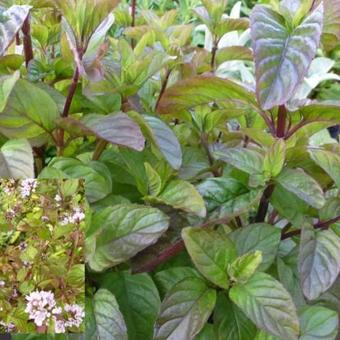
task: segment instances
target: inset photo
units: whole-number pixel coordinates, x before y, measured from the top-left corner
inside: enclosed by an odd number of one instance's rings
[[[49,180],[25,179],[21,180],[1,179],[0,184],[0,334],[9,333],[13,334],[22,333],[31,334],[38,333],[42,334],[53,333],[80,333],[84,332],[85,304],[84,231],[87,218],[87,205],[84,195],[83,181],[74,179],[62,180]]]

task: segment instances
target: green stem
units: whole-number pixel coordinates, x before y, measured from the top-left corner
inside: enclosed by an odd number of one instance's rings
[[[92,160],[98,160],[100,157],[102,153],[105,149],[108,143],[105,140],[99,139],[96,146],[95,150],[93,154]]]

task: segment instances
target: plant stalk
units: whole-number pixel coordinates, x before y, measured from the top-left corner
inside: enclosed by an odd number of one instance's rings
[[[214,177],[220,177],[219,171],[213,167],[214,163],[214,159],[210,151],[208,141],[208,137],[206,133],[202,133],[200,138],[201,140],[201,144],[203,147],[207,155],[209,163],[211,167],[211,172],[213,173]]]
[[[278,111],[277,126],[276,135],[278,138],[282,138],[285,137],[285,136],[286,123],[287,111],[284,105],[280,105]]]
[[[27,69],[28,66],[30,61],[34,58],[32,44],[30,28],[30,16],[28,15],[24,22],[22,27],[23,37],[23,44],[25,59],[25,63]]]
[[[215,62],[217,49],[218,49],[216,41],[215,40],[213,47],[212,46],[211,57],[211,63],[210,61],[211,70],[214,71],[215,69]]]
[[[135,26],[136,14],[136,4],[137,0],[132,0],[131,7],[131,27],[134,27]],[[135,46],[135,41],[132,37],[131,42],[131,47],[134,48]]]
[[[79,71],[77,65],[73,75],[72,82],[69,89],[67,97],[65,102],[63,111],[61,116],[64,118],[68,116],[71,104],[76,90],[79,79]],[[59,157],[62,154],[64,146],[64,129],[60,128],[58,132],[57,140],[58,142],[58,153]]]
[[[160,92],[155,106],[155,111],[157,111],[160,101],[166,89],[170,75],[172,70],[170,69],[168,69],[166,73],[166,75],[164,80],[162,84]]]
[[[329,226],[339,221],[340,221],[340,216],[338,216],[334,218],[327,221],[315,223],[313,227],[316,229],[320,229],[323,230],[328,229]],[[299,235],[301,233],[301,229],[297,229],[286,233],[283,233],[281,236],[281,240],[282,240],[295,236]]]
[[[269,204],[269,200],[274,190],[274,186],[273,184],[269,184],[264,191],[260,200],[260,202],[257,214],[255,220],[256,223],[263,222],[265,219],[268,209]]]
[[[92,160],[98,160],[100,157],[102,153],[105,149],[108,143],[105,140],[99,139],[96,146],[95,150],[92,157]]]

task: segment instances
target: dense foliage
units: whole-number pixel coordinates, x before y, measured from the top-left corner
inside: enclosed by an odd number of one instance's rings
[[[128,3],[110,0],[33,0],[20,2],[3,0],[0,15],[0,130],[1,136],[0,175],[4,177],[51,179],[83,179],[89,206],[85,245],[86,279],[86,339],[227,339],[231,340],[298,339],[336,339],[340,306],[340,149],[336,137],[340,116],[339,54],[340,48],[340,0],[285,0],[229,2],[225,0],[135,1]]]
[[[84,327],[84,297],[85,292],[84,277],[84,257],[83,253],[85,218],[83,196],[83,190],[78,180],[68,180],[64,181],[27,179],[19,181],[2,179],[0,187],[0,287],[0,325],[2,332],[6,331],[14,333],[50,333],[81,332]]]

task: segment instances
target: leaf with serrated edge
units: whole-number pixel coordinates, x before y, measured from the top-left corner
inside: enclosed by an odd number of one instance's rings
[[[0,56],[4,54],[9,45],[11,44],[15,37],[16,33],[20,30],[32,7],[27,5],[19,6],[15,4],[1,14],[4,19],[3,21],[0,21]]]
[[[57,105],[49,93],[35,85],[23,79],[19,79],[16,83],[9,96],[7,102],[5,109],[0,114],[0,132],[9,138],[31,138],[38,137],[48,132],[50,133],[56,126],[56,121],[59,115],[58,109]]]
[[[154,244],[163,233],[168,228],[169,220],[167,216],[159,210],[155,208],[132,204],[119,204],[102,210],[93,216],[93,224],[90,229],[88,239],[89,244],[95,242],[95,251],[89,254],[87,260],[90,267],[95,271],[101,271],[126,261],[131,257],[148,246]]]
[[[290,33],[285,24],[285,20],[281,15],[269,8],[261,5],[255,6],[250,16],[251,24],[252,47],[254,51],[255,60],[257,97],[263,109],[267,110],[275,106],[284,104],[293,96],[297,87],[303,80],[319,45],[322,28],[323,14],[323,5],[321,4],[308,16]]]
[[[236,250],[233,244],[224,233],[213,229],[189,227],[182,230],[182,236],[187,250],[190,255],[192,260],[197,268],[209,281],[222,288],[227,288],[229,284],[229,280],[227,272],[227,267],[236,257]]]
[[[90,325],[93,327],[86,327],[86,339],[93,340],[104,340],[108,339],[123,340],[127,340],[127,331],[124,320],[114,295],[105,289],[99,289],[94,296],[93,299],[87,299],[90,308],[87,308],[86,314],[86,318],[91,320],[85,324]]]
[[[15,84],[19,78],[20,77],[20,73],[21,72],[17,71],[11,75],[7,75],[3,76],[0,77],[0,113],[5,108],[8,98]]]
[[[251,175],[258,174],[262,172],[263,162],[263,157],[258,151],[242,148],[231,148],[223,151],[215,152],[214,155],[216,158],[221,160]]]
[[[212,76],[197,76],[183,80],[168,88],[164,93],[158,105],[158,112],[162,114],[171,114],[180,113],[190,108],[200,105],[207,104],[213,102],[226,101],[230,100],[238,102],[245,102],[248,107],[257,105],[254,99],[254,94],[233,81]]]
[[[160,313],[156,322],[154,336],[154,340],[186,340],[193,339],[196,334],[201,330],[208,319],[215,305],[216,299],[216,291],[208,287],[204,281],[198,278],[187,278],[175,285],[168,293],[162,303]]]
[[[325,200],[322,188],[320,186],[316,180],[310,176],[301,169],[293,169],[285,168],[275,179],[283,188],[291,192],[304,201],[315,208],[320,209],[325,204]]]
[[[310,225],[304,225],[302,231],[300,245],[298,270],[299,268],[301,286],[304,294],[309,300],[314,300],[331,287],[340,272],[340,238],[331,230],[316,231]]]
[[[161,302],[156,286],[151,277],[146,273],[134,275],[127,271],[118,271],[116,272],[107,272],[103,277],[101,281],[101,287],[108,289],[114,294],[120,307],[121,313],[123,314],[126,324],[128,336],[129,340],[151,339],[153,334],[153,326],[158,314]]]
[[[339,189],[340,187],[340,156],[336,153],[324,150],[310,150],[309,152],[311,156],[311,157],[315,162],[317,164],[333,179]]]
[[[17,179],[22,178],[34,178],[34,161],[32,149],[30,145],[27,140],[23,139],[17,139],[8,141],[1,147],[0,158],[0,177],[4,177]]]
[[[299,310],[299,318],[300,322],[301,332],[300,340],[334,340],[338,332],[338,324],[339,324],[337,312],[333,310],[320,306],[314,305],[316,306],[306,306]]]
[[[107,141],[112,144],[120,145],[129,147],[138,151],[142,151],[144,148],[145,139],[137,123],[132,120],[129,116],[124,113],[117,113],[119,114],[103,115],[86,115],[82,123],[91,131],[97,136]]]
[[[264,273],[256,273],[246,284],[238,284],[232,287],[229,293],[231,300],[255,323],[258,328],[264,329],[270,333],[285,339],[298,339],[299,331],[299,324],[295,306],[290,295],[285,289],[282,284],[269,275]]]
[[[178,180],[172,180],[163,190],[157,197],[149,196],[145,197],[145,199],[153,202],[166,204],[172,206],[173,208],[182,210],[196,215],[202,218],[206,216],[206,208],[203,199],[195,187],[189,182],[177,179]]]
[[[213,317],[214,321],[214,328],[217,339],[222,340],[245,340],[254,339],[256,332],[256,327],[246,316],[229,298],[226,291],[221,291],[218,295]]]
[[[257,250],[262,252],[262,262],[259,267],[260,270],[266,270],[273,262],[276,256],[278,249],[280,241],[281,233],[279,229],[271,225],[264,223],[258,223],[254,224],[251,224],[245,227],[236,230],[230,234],[230,237],[235,244],[239,255],[243,255],[251,251]]]
[[[176,136],[169,126],[158,118],[153,116],[146,116],[142,116],[152,131],[155,142],[164,156],[165,158],[172,167],[177,170],[181,167],[182,163],[182,153],[181,146]]]

